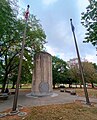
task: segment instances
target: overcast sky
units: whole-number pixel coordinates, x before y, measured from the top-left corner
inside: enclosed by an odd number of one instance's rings
[[[39,19],[42,25],[47,37],[46,39],[48,42],[46,45],[47,52],[48,52],[52,55],[58,56],[59,57],[66,61],[67,61],[70,59],[77,57],[75,47],[74,41],[71,29],[70,22],[70,18],[74,19],[73,20],[73,23],[75,27],[75,32],[78,44],[80,54],[81,58],[86,58],[88,61],[97,63],[97,59],[96,52],[97,54],[95,47],[88,43],[83,43],[83,42],[85,35],[85,29],[81,24],[81,13],[86,10],[85,9],[89,3],[88,0],[19,0],[19,6],[22,8],[26,9],[26,7],[29,3],[30,7],[30,13],[36,15],[37,19]]]

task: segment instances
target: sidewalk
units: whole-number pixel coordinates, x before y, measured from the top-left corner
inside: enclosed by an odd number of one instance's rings
[[[57,104],[70,103],[74,102],[76,100],[81,100],[85,101],[85,98],[84,97],[80,97],[76,95],[70,95],[70,94],[65,92],[61,92],[58,90],[54,90],[54,94],[50,96],[42,97],[29,97],[26,95],[30,93],[28,92],[20,92],[19,94],[18,101],[18,105],[27,106],[31,106],[29,107],[34,106],[46,105],[53,104]],[[12,108],[13,104],[13,101],[14,95],[10,95],[7,101],[6,99],[5,101],[0,103],[0,112],[1,112],[7,109]],[[90,102],[96,102],[97,104],[97,99],[91,98],[90,97]]]

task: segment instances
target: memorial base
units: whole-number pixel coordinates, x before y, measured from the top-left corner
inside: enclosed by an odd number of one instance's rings
[[[49,96],[53,94],[53,92],[45,93],[34,93],[32,92],[30,93],[25,96],[30,97],[32,96],[33,97],[42,97]]]

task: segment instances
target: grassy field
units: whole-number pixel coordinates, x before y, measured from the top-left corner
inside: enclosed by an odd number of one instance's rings
[[[97,98],[97,89],[88,89],[89,98],[90,97]],[[76,89],[76,93],[80,96],[84,96],[84,89]]]
[[[8,116],[0,119],[1,120],[97,120],[97,107],[91,106],[86,107],[81,104],[82,103],[77,102],[75,103],[67,104],[53,105],[41,106],[29,108],[23,109],[25,110],[22,110],[27,112],[27,116],[23,117],[13,116]]]
[[[20,88],[31,88],[32,86],[32,84],[22,84],[22,87]],[[9,88],[11,89],[12,88],[12,84],[9,84],[8,87]],[[2,88],[2,85],[0,83],[0,88]],[[16,86],[15,85],[15,87],[16,87]]]

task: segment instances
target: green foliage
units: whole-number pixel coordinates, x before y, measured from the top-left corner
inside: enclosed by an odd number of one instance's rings
[[[81,81],[81,79],[79,71],[78,66],[75,66],[69,69],[68,70],[68,83],[70,80],[71,84],[74,83],[80,83]]]
[[[67,70],[66,66],[67,66],[66,62],[61,59],[57,57],[53,56],[52,58],[52,62],[53,76],[53,85],[55,85],[57,83],[65,83],[67,76]]]
[[[96,83],[97,81],[97,72],[95,68],[95,64],[94,64],[87,62],[82,62],[84,77],[86,82],[89,83]],[[74,67],[69,69],[68,72],[68,76],[73,80],[75,80],[73,82],[77,83],[81,83],[82,85],[82,81],[80,72],[78,66],[74,66]],[[97,66],[96,65],[96,67],[97,67]]]
[[[88,62],[83,62],[83,67],[85,79],[88,83],[95,83],[97,80],[97,74],[96,69],[95,69],[93,64]]]
[[[96,63],[92,63],[92,64],[94,67],[97,72],[97,64]]]
[[[10,2],[8,2],[5,0],[0,0],[0,38],[3,38],[1,39],[0,40],[0,41],[4,42],[7,38],[9,33],[9,35],[14,32],[13,29],[14,31],[15,20],[15,16],[13,12],[9,3]]]
[[[81,17],[82,23],[81,21],[82,24],[86,29],[87,30],[85,39],[87,40],[83,42],[90,42],[94,45],[96,45],[97,43],[97,1],[93,0],[91,0],[90,5],[87,6],[86,10],[87,11],[82,13],[82,19]]]
[[[10,5],[6,0],[1,0],[0,3],[0,9],[1,7],[0,14],[0,44],[1,48],[0,55],[2,59],[1,61],[0,59],[0,67],[1,69],[0,74],[2,77],[3,88],[4,88],[7,80],[11,80],[15,82],[16,80],[17,75],[18,71],[19,60],[20,56],[21,48],[23,37],[24,30],[25,26],[26,25],[26,36],[24,53],[23,62],[21,81],[31,82],[32,73],[33,65],[33,57],[35,53],[40,51],[44,50],[44,45],[46,42],[45,40],[46,36],[44,30],[43,30],[41,25],[34,15],[30,15],[28,22],[25,25],[25,20],[21,19],[16,19],[16,17],[13,11],[13,10]],[[1,82],[1,77],[0,80]]]

